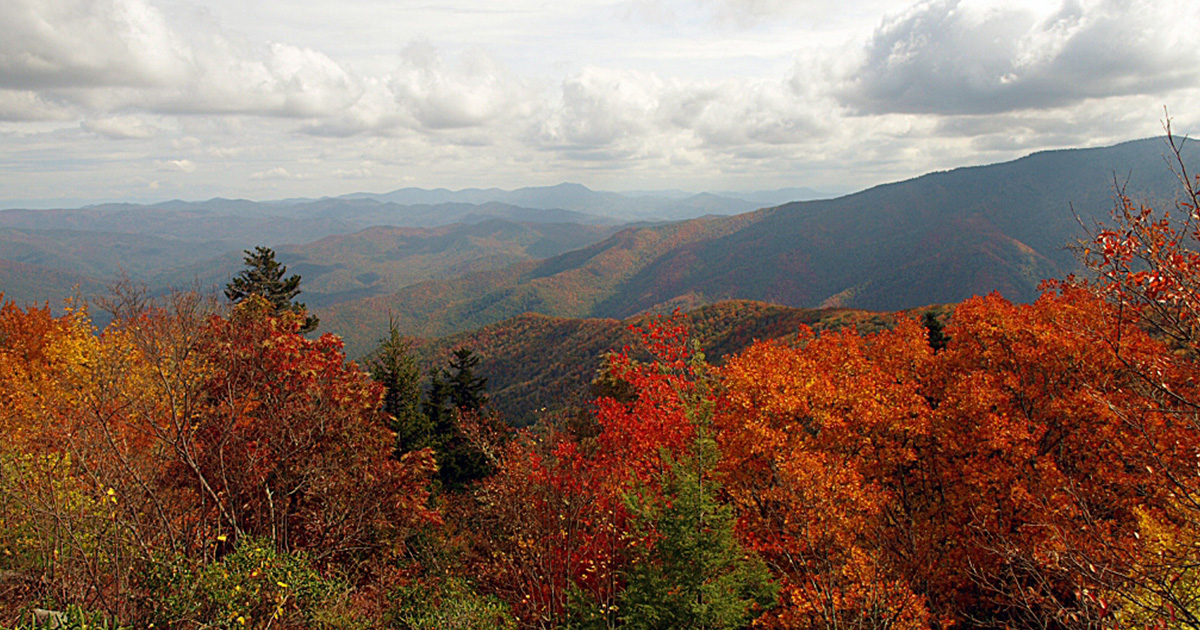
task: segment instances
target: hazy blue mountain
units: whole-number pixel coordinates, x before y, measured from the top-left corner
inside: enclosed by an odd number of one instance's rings
[[[939,172],[833,199],[793,203],[743,214],[627,229],[591,246],[548,259],[432,283],[415,284],[395,294],[348,302],[318,313],[330,330],[344,331],[350,348],[369,343],[358,331],[381,331],[388,311],[396,315],[410,333],[428,337],[467,330],[529,311],[559,317],[628,317],[647,310],[697,306],[730,299],[761,300],[794,307],[840,306],[877,310],[898,310],[927,304],[958,302],[972,295],[997,291],[1018,302],[1035,299],[1040,281],[1077,270],[1075,258],[1065,247],[1083,234],[1079,224],[1108,218],[1113,205],[1114,176],[1133,195],[1161,206],[1173,200],[1178,182],[1163,161],[1164,142],[1151,138],[1106,148],[1044,152],[1006,163]]]
[[[754,209],[766,204],[729,195],[697,194],[680,191],[659,191],[642,194],[595,191],[576,183],[564,183],[554,186],[521,188],[512,190],[470,188],[461,190],[405,188],[382,194],[356,193],[338,198],[353,200],[372,200],[407,205],[465,203],[476,204],[501,203],[548,210],[561,209],[609,217],[622,220],[679,220],[711,214],[729,215]]]
[[[548,257],[589,245],[614,233],[620,226],[567,223],[519,222],[479,215],[468,222],[430,228],[375,226],[349,234],[334,234],[303,244],[282,244],[277,247],[278,259],[303,278],[304,301],[315,307],[356,298],[394,292],[410,284],[481,271],[505,268],[515,263]],[[0,290],[8,292],[11,299],[60,302],[74,284],[80,284],[83,296],[92,297],[123,272],[156,293],[172,288],[193,288],[217,291],[242,268],[243,251],[260,242],[250,237],[212,241],[188,240],[135,233],[58,229],[0,228],[0,262],[9,263],[0,273]],[[541,218],[558,215],[559,211],[529,210]],[[231,223],[246,226],[246,217],[226,217]],[[465,205],[464,211],[479,211],[480,206]],[[528,210],[516,208],[518,217]],[[85,220],[96,216],[84,213]]]
[[[504,221],[526,225],[521,246],[530,245],[544,257],[587,244],[614,232],[612,219],[569,210],[530,208],[495,202],[479,204],[459,203],[407,206],[367,199],[352,200],[340,199],[302,200],[291,205],[216,198],[200,202],[169,201],[151,205],[107,204],[76,209],[17,209],[0,211],[0,259],[93,278],[109,279],[124,271],[157,291],[168,286],[221,285],[239,269],[242,251],[261,244],[286,251],[289,244],[311,243],[329,237],[352,234],[375,226],[428,228]],[[366,293],[335,292],[339,295],[363,295],[399,289],[405,282],[444,277],[448,273],[463,273],[529,259],[534,255],[511,249],[516,244],[479,238],[476,246],[463,249],[453,267],[443,259],[396,275],[389,281],[367,283],[376,288]],[[539,247],[531,243],[534,224],[554,224],[546,229],[568,246]],[[486,259],[493,261],[488,266],[470,266],[467,262]]]
[[[5,302],[12,302],[21,306],[49,303],[56,312],[60,312],[65,299],[75,295],[90,296],[99,294],[105,290],[106,281],[81,274],[61,271],[43,266],[0,259],[0,290]]]

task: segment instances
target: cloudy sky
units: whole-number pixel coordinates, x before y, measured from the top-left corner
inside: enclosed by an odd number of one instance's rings
[[[1195,0],[934,0],[915,3],[869,0],[391,0],[2,0],[0,15],[0,207],[120,200],[202,199],[217,196],[263,199],[422,187],[514,187],[571,181],[606,190],[677,188],[689,190],[760,189],[796,186],[843,192],[944,168],[1006,160],[1040,149],[1103,145],[1160,133],[1165,105],[1178,131],[1190,131],[1200,119],[1200,47],[1194,46],[1200,6]]]

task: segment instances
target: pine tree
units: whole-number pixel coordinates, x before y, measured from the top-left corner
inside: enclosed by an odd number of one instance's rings
[[[486,377],[475,376],[475,368],[480,364],[480,359],[469,348],[459,348],[455,353],[449,364],[450,369],[446,383],[449,389],[450,400],[456,409],[466,412],[477,412],[487,403],[488,397],[486,393],[487,383]]]
[[[600,407],[619,411],[604,414],[604,431],[616,431],[618,441],[655,440],[683,421],[691,430],[690,439],[669,448],[664,441],[651,461],[657,460],[649,477],[633,476],[621,496],[629,521],[620,539],[631,541],[626,557],[618,560],[616,603],[595,598],[595,590],[576,589],[569,606],[572,630],[676,630],[732,630],[744,628],[776,603],[778,590],[763,559],[741,541],[736,530],[737,514],[723,491],[716,469],[722,455],[713,436],[714,382],[697,344],[687,351],[685,328],[655,323],[642,334],[657,360],[652,364],[638,364],[619,354],[621,372],[610,373],[609,383],[625,382],[629,388],[610,388],[628,397],[628,404]],[[636,427],[654,424],[657,435],[636,435]],[[598,440],[602,450],[607,438],[603,433]]]
[[[389,332],[367,362],[372,379],[386,388],[382,409],[392,417],[391,429],[396,433],[396,456],[416,450],[433,446],[434,432],[433,424],[421,408],[420,371],[411,352],[411,342],[401,337],[395,320],[390,320]]]
[[[448,368],[434,371],[430,378],[430,386],[423,408],[433,432],[433,444],[439,468],[439,476],[447,489],[460,491],[469,483],[491,474],[492,468],[482,453],[463,434],[460,424],[464,414],[478,416],[488,399],[486,392],[487,378],[475,375],[475,369],[481,361],[470,349],[461,348],[455,351]]]
[[[709,477],[717,456],[714,444],[705,438],[703,453],[668,463],[668,469],[663,473],[661,492],[634,493],[626,500],[644,535],[652,531],[658,537],[653,546],[636,558],[625,572],[626,587],[619,596],[619,626],[631,630],[670,630],[676,628],[712,630],[731,630],[745,627],[765,609],[774,605],[777,589],[770,579],[770,573],[765,563],[738,540],[735,530],[736,517],[731,506],[718,500],[720,485]]]
[[[245,250],[244,263],[246,267],[226,285],[225,296],[236,305],[252,295],[258,295],[269,301],[277,315],[289,311],[305,316],[305,323],[299,332],[303,334],[314,330],[320,322],[318,318],[308,314],[305,305],[293,299],[301,292],[299,285],[302,278],[297,274],[284,278],[286,267],[275,260],[275,252],[269,247],[257,246],[254,251]]]
[[[949,337],[944,332],[944,325],[932,311],[926,311],[922,322],[927,331],[928,343],[935,353],[944,349],[949,341]]]
[[[690,362],[698,377],[699,390],[687,401],[687,413],[695,432],[693,447],[678,460],[666,455],[657,492],[648,488],[633,491],[625,500],[641,534],[656,539],[651,547],[643,550],[625,572],[626,585],[619,597],[619,626],[631,630],[670,630],[676,628],[703,630],[732,630],[745,627],[765,609],[774,605],[777,591],[765,562],[739,540],[735,530],[736,516],[731,505],[721,501],[721,487],[713,473],[721,454],[711,434],[712,400],[704,393],[708,387],[704,355],[697,351]]]

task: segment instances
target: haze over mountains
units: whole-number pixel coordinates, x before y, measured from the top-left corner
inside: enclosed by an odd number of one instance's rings
[[[395,233],[428,257],[432,242],[452,249],[445,263],[420,264],[399,276],[330,290],[337,292],[359,290],[358,296],[399,288],[396,282],[410,282],[506,264],[531,257],[545,257],[598,240],[612,231],[591,226],[613,226],[637,220],[660,221],[714,214],[731,214],[759,207],[761,199],[791,199],[797,194],[813,197],[821,194],[804,188],[746,193],[747,199],[706,194],[652,193],[623,194],[593,191],[576,183],[547,187],[456,191],[407,188],[384,194],[362,193],[333,198],[283,200],[267,202],[217,198],[199,202],[169,201],[156,204],[103,204],[74,209],[33,210],[15,209],[0,211],[0,259],[26,266],[0,268],[0,286],[7,287],[8,298],[20,301],[62,300],[78,282],[86,294],[100,288],[123,270],[158,291],[168,286],[221,285],[236,270],[243,250],[261,244],[281,249],[283,262],[306,262],[308,256],[297,246],[334,235],[349,235],[373,227],[440,228],[458,224],[460,232],[443,230],[426,233],[431,241],[415,246],[422,232]],[[498,220],[526,226],[504,235],[517,240],[500,247],[494,236],[480,236],[480,229],[463,227]],[[556,232],[563,245],[537,244],[531,232],[518,236],[515,232],[553,223],[575,226]],[[360,269],[355,275],[394,271],[407,254],[380,252],[380,270]],[[41,285],[28,286],[18,275],[37,275],[40,267],[57,273],[44,273]],[[305,282],[309,295],[322,289]],[[341,299],[316,297],[315,304]],[[378,239],[379,233],[362,236],[363,240]],[[532,246],[529,255],[514,250]],[[468,266],[477,257],[480,265]]]
[[[304,278],[301,298],[322,318],[321,330],[344,336],[350,357],[369,351],[393,316],[407,334],[432,337],[466,331],[529,312],[558,317],[626,318],[646,311],[711,304],[728,299],[760,300],[792,307],[840,306],[888,311],[956,301],[995,290],[1014,300],[1032,300],[1040,281],[1076,270],[1075,258],[1064,247],[1083,233],[1075,214],[1086,224],[1109,217],[1116,181],[1133,196],[1161,204],[1172,200],[1177,181],[1162,158],[1167,147],[1161,139],[1146,139],[1106,148],[1041,152],[1013,162],[936,173],[832,199],[802,200],[815,192],[800,188],[733,196],[660,191],[621,194],[600,192],[575,184],[513,190],[427,190],[407,188],[388,193],[265,202],[221,199],[148,205],[110,204],[71,210],[0,210],[0,287],[13,301],[59,301],[77,283],[85,295],[96,293],[121,270],[158,292],[169,286],[222,286],[241,266],[241,250],[260,244],[277,248],[280,260]]]
[[[1033,300],[1042,279],[1065,276],[1079,268],[1067,246],[1082,235],[1081,220],[1086,226],[1110,217],[1116,181],[1131,195],[1162,205],[1173,200],[1177,181],[1163,159],[1165,145],[1161,139],[1146,139],[1106,148],[1041,152],[1013,162],[935,173],[833,199],[794,203],[729,217],[706,218],[626,229],[601,242],[545,260],[527,262],[503,269],[410,286],[395,294],[347,302],[318,311],[330,329],[345,330],[350,353],[365,351],[370,342],[353,331],[376,330],[392,315],[412,334],[436,336],[467,330],[529,311],[560,317],[628,317],[644,311],[694,307],[731,299],[762,300],[792,307],[842,306],[876,310],[896,310],[936,303],[949,303],[996,290],[1016,301]],[[1194,161],[1197,153],[1189,148],[1187,159]]]

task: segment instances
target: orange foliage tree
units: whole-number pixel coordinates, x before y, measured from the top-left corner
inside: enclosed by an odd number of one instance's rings
[[[782,606],[760,621],[767,627],[782,628],[885,627],[912,628],[924,626],[928,616],[925,603],[885,551],[892,538],[888,517],[902,490],[891,483],[917,460],[916,446],[927,441],[930,430],[930,406],[919,394],[916,372],[932,359],[921,328],[913,322],[903,322],[897,330],[866,339],[848,330],[815,338],[805,329],[796,348],[760,342],[732,360],[720,371],[724,392],[715,421],[729,493],[742,514],[744,532],[780,578]]]
[[[611,357],[606,377],[619,388],[620,397],[601,397],[596,404],[596,434],[584,438],[544,425],[509,443],[495,475],[477,486],[478,573],[491,591],[507,601],[524,627],[635,628],[701,627],[726,628],[750,617],[756,602],[773,591],[760,582],[746,553],[720,536],[728,531],[729,515],[713,507],[711,471],[700,454],[708,399],[702,358],[691,356],[685,328],[676,321],[656,321],[642,331],[643,342],[653,360],[645,363],[632,360],[629,349]],[[685,505],[691,514],[677,513]]]
[[[1154,487],[1171,494],[1170,510],[1143,515],[1143,534],[1153,552],[1134,557],[1103,576],[1111,596],[1121,600],[1128,618],[1156,625],[1200,624],[1200,555],[1196,551],[1200,537],[1200,481],[1189,466],[1179,464],[1179,448],[1192,446],[1193,435],[1200,431],[1200,395],[1194,383],[1200,346],[1200,178],[1190,173],[1183,149],[1186,140],[1172,135],[1169,120],[1165,128],[1172,166],[1181,186],[1172,211],[1160,211],[1118,192],[1111,225],[1099,225],[1079,248],[1084,263],[1093,273],[1087,280],[1069,279],[1066,283],[1092,292],[1106,300],[1118,316],[1109,318],[1109,329],[1101,345],[1111,358],[1138,377],[1129,387],[1130,395],[1125,404],[1113,406],[1110,411],[1143,437],[1140,446],[1155,473]],[[1133,351],[1128,340],[1144,330],[1172,351],[1151,361]],[[1167,424],[1183,434],[1178,443],[1162,439],[1160,428]]]
[[[743,512],[745,531],[784,583],[784,606],[762,621],[772,627],[919,627],[932,624],[1080,627],[1113,619],[1116,610],[1104,597],[1147,552],[1139,533],[1146,519],[1169,520],[1177,499],[1167,479],[1195,478],[1196,434],[1165,407],[1140,395],[1138,385],[1148,369],[1156,372],[1164,386],[1181,393],[1195,388],[1187,371],[1179,370],[1166,348],[1139,329],[1125,330],[1120,357],[1109,350],[1120,310],[1084,290],[1065,286],[1030,305],[1014,305],[995,295],[966,301],[956,309],[944,351],[932,353],[922,328],[910,320],[866,339],[849,331],[801,339],[796,347],[759,343],[722,369],[725,391],[717,420],[732,494]]]
[[[357,563],[368,557],[400,550],[405,536],[439,517],[425,503],[434,465],[428,452],[412,453],[399,462],[391,458],[393,438],[378,408],[382,389],[343,358],[340,341],[329,335],[310,341],[296,334],[303,317],[274,316],[263,301],[250,299],[225,318],[196,295],[179,294],[163,307],[124,301],[113,324],[97,335],[83,310],[54,318],[46,308],[23,310],[7,304],[0,313],[0,394],[3,398],[0,423],[13,438],[0,447],[2,517],[10,528],[8,556],[27,560],[15,569],[39,583],[55,585],[58,601],[101,607],[125,617],[145,568],[165,561],[208,562],[232,550],[242,537],[271,541],[280,552],[302,550],[318,563],[338,562],[359,574]]]

